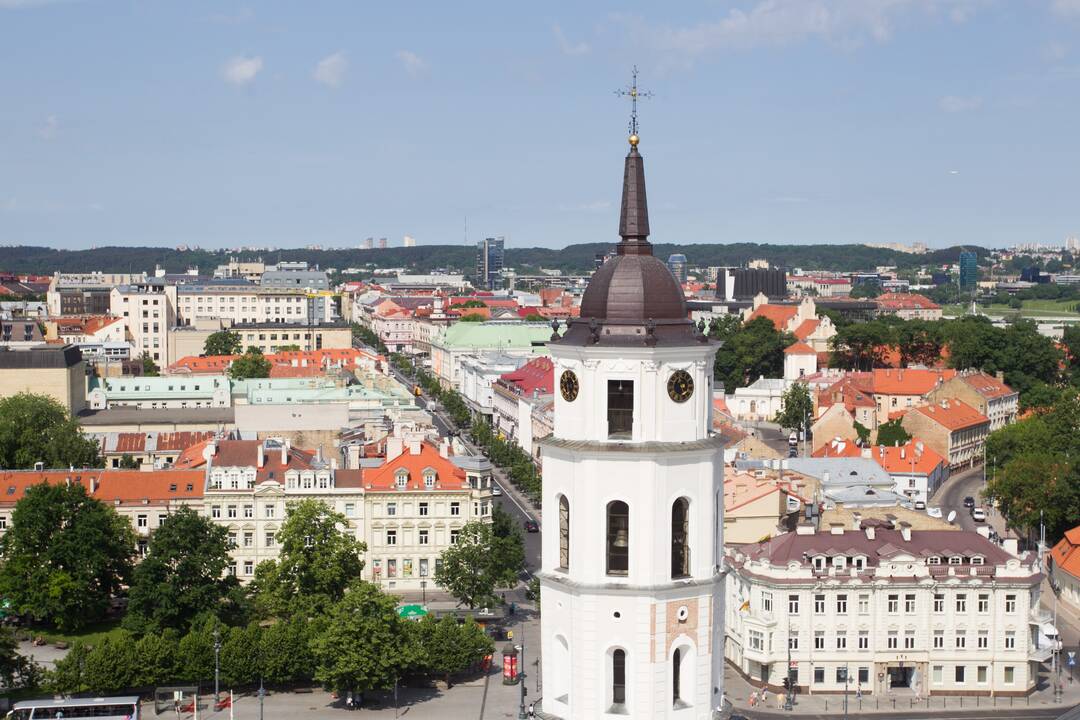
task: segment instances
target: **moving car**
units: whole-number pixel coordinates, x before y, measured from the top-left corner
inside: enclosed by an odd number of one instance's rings
[[[975,507],[975,499],[971,496],[966,496],[963,501],[963,508],[971,509]]]
[[[539,526],[537,522],[533,520],[526,520],[524,523],[524,528],[526,532],[531,533],[539,533]]]
[[[972,508],[971,513],[972,519],[976,522],[985,522],[987,516],[985,511],[981,508]]]
[[[914,506],[914,510],[926,510],[926,505],[925,501],[918,500],[920,501],[915,501]]]
[[[503,493],[500,486],[497,484],[493,483],[491,488],[491,492],[492,496],[501,496]]]

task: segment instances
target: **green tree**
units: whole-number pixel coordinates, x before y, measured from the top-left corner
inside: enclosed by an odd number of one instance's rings
[[[310,625],[304,617],[290,620],[277,622],[264,629],[260,638],[259,656],[261,669],[266,683],[277,686],[310,681],[313,677],[314,658],[311,651]]]
[[[866,371],[883,365],[883,353],[892,343],[891,328],[880,320],[862,323],[854,323],[838,329],[835,335],[830,340],[831,353],[830,365],[834,367]]]
[[[130,577],[135,538],[129,522],[118,515],[114,509],[88,496],[81,484],[32,485],[17,503],[12,514],[11,526],[0,540],[0,595],[10,600],[16,611],[66,631],[78,630],[89,623],[103,619],[110,605],[110,599]]]
[[[33,688],[37,687],[42,678],[42,669],[29,658],[19,654],[17,641],[11,629],[6,627],[0,627],[0,682],[4,688],[13,689]]]
[[[373,330],[357,323],[353,323],[352,328],[353,336],[358,339],[371,348],[384,355],[389,354],[388,349]]]
[[[84,679],[84,668],[91,649],[81,641],[75,641],[65,656],[55,662],[52,670],[45,672],[45,687],[53,693],[60,695],[69,695],[84,692],[88,689]]]
[[[396,599],[381,592],[374,584],[363,582],[358,584],[330,609],[324,628],[314,640],[315,678],[331,691],[366,691],[392,688],[405,669],[416,666],[420,659],[410,630],[396,612]]]
[[[345,516],[334,511],[321,500],[305,499],[289,507],[285,521],[275,537],[280,550],[278,560],[266,561],[257,566],[254,587],[255,604],[263,615],[282,617],[295,616],[308,617],[325,612],[328,607],[342,598],[348,587],[360,577],[364,566],[363,557],[367,547],[344,529],[351,523]]]
[[[259,655],[261,631],[257,624],[252,623],[244,627],[231,627],[221,633],[222,644],[220,655],[221,681],[228,687],[247,685],[257,683],[260,670]]]
[[[941,358],[944,339],[940,323],[917,320],[912,320],[899,325],[895,329],[895,338],[897,347],[900,353],[902,365],[906,366],[917,364],[928,366],[934,366]]]
[[[441,555],[442,563],[436,568],[435,580],[461,602],[469,607],[497,605],[499,601],[495,594],[496,588],[511,588],[517,583],[519,575],[524,566],[524,553],[520,535],[505,537],[495,537],[491,525],[478,522],[469,522],[459,530],[457,542],[446,549]]]
[[[271,363],[265,357],[260,349],[251,345],[244,354],[238,358],[234,359],[229,368],[229,376],[235,380],[254,378],[268,378],[271,370]]]
[[[726,319],[714,325],[711,336],[724,342],[717,353],[714,367],[715,377],[724,383],[725,391],[730,392],[750,384],[760,377],[780,377],[783,371],[784,349],[794,342],[794,336],[778,331],[772,321],[764,317],[759,317],[743,325]]]
[[[223,330],[210,334],[207,338],[204,345],[204,355],[209,356],[224,356],[240,354],[242,349],[242,340],[239,334],[227,330]]]
[[[856,432],[859,443],[861,446],[865,446],[869,444],[870,436],[870,430],[866,427],[856,420],[853,427]]]
[[[139,672],[137,665],[138,654],[135,639],[128,633],[122,632],[115,635],[105,635],[89,652],[85,660],[83,671],[83,681],[90,691],[104,695],[135,686]]]
[[[129,593],[128,612],[124,619],[125,626],[140,633],[171,627],[181,629],[187,628],[197,616],[203,613],[217,614],[225,611],[223,604],[237,584],[236,577],[224,573],[230,561],[227,531],[185,505],[169,516],[150,538],[147,555],[136,568]]]
[[[910,435],[901,424],[901,419],[899,418],[882,424],[878,427],[877,444],[887,446],[895,446],[907,444],[911,439]]]
[[[206,680],[213,677],[214,667],[214,637],[213,632],[216,628],[220,634],[226,630],[219,622],[211,620],[201,624],[197,624],[185,635],[179,641],[177,654],[178,662],[176,670],[180,679],[187,682],[197,682]]]
[[[460,317],[460,322],[484,322],[486,319],[484,315],[479,313],[469,313]]]
[[[545,322],[548,320],[544,316],[537,313],[530,313],[525,316],[525,322]]]
[[[284,352],[301,351],[302,348],[297,344],[289,344],[277,346],[277,352]]]
[[[47,468],[88,467],[100,467],[99,444],[84,435],[81,428],[60,403],[48,396],[28,393],[22,393],[0,399],[0,469],[30,469],[39,461]]]
[[[155,377],[159,376],[159,368],[149,352],[143,352],[140,358],[142,365],[142,375],[148,377]]]
[[[1067,530],[1080,523],[1080,479],[1076,465],[1062,456],[1056,456],[1034,450],[1012,460],[992,476],[987,485],[986,493],[998,499],[1001,511],[1012,526],[1032,530],[1045,523],[1048,538],[1052,543]]]
[[[140,467],[140,463],[136,461],[131,454],[124,453],[121,458],[119,464],[119,469],[137,469]]]
[[[850,293],[851,299],[871,298],[875,298],[882,294],[881,286],[876,282],[862,282],[853,286]]]
[[[443,675],[449,688],[451,675],[463,672],[479,663],[485,656],[494,652],[494,641],[470,618],[464,623],[459,623],[456,618],[448,615],[437,621],[430,615],[422,620],[419,626],[420,643],[424,653],[424,664],[429,672]]]
[[[795,382],[788,390],[784,392],[781,399],[782,409],[777,415],[774,421],[784,429],[806,431],[813,418],[813,401],[807,385],[801,382]]]
[[[160,634],[154,633],[146,634],[135,643],[136,672],[135,686],[148,687],[167,684],[175,675],[177,662],[178,640],[175,631],[168,630]]]

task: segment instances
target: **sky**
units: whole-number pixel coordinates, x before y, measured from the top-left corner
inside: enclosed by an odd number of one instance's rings
[[[0,268],[4,245],[42,245],[72,249],[103,245],[357,247],[369,235],[399,245],[407,234],[421,245],[474,242],[486,236],[505,236],[510,247],[615,241],[629,106],[615,91],[626,86],[636,64],[641,87],[654,93],[639,109],[654,243],[793,243],[924,242],[931,246],[1059,243],[1080,231],[1080,0],[763,0],[687,2],[218,2],[146,0],[0,0]]]

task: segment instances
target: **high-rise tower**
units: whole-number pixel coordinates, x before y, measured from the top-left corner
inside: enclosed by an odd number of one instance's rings
[[[666,265],[651,253],[643,162],[635,132],[625,161],[618,253],[597,270],[584,293],[580,317],[571,321],[564,335],[549,344],[559,388],[555,401],[554,432],[543,444],[544,463],[541,591],[543,714],[559,718],[712,718],[721,704],[723,656],[722,529],[722,442],[711,433],[713,360],[716,349],[690,322],[682,290]]]

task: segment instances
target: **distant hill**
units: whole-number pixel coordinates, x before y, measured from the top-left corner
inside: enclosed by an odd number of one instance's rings
[[[319,250],[287,249],[265,252],[233,252],[204,250],[179,251],[171,248],[139,247],[108,247],[71,251],[29,246],[0,247],[0,271],[40,274],[63,272],[152,272],[157,265],[169,272],[182,272],[191,267],[198,267],[201,273],[208,274],[231,257],[247,260],[261,258],[268,263],[284,260],[305,261],[323,268],[362,268],[369,264],[379,268],[403,267],[415,272],[442,269],[472,274],[475,263],[475,251],[472,247],[455,245],[427,245],[407,248]],[[656,244],[654,253],[664,259],[675,252],[685,254],[690,264],[696,266],[738,266],[758,257],[778,266],[839,271],[872,271],[876,266],[891,265],[906,268],[957,262],[960,247],[934,251],[925,255],[915,255],[860,245],[762,245],[751,243],[732,244]],[[596,254],[609,251],[615,243],[574,244],[561,249],[543,248],[506,248],[506,265],[526,274],[539,271],[541,267],[572,273],[591,271]],[[981,260],[990,253],[985,248],[966,246],[976,252]]]

